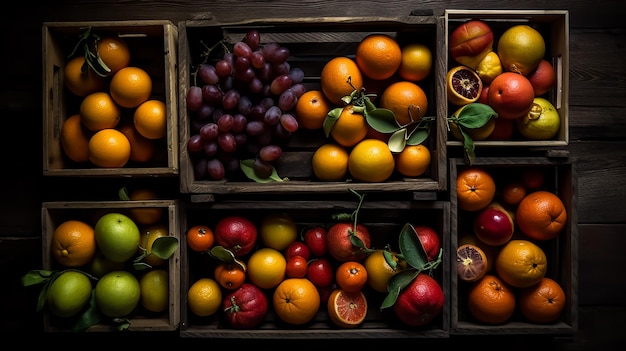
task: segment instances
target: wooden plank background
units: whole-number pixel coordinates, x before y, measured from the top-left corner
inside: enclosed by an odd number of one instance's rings
[[[4,134],[0,142],[4,184],[0,206],[0,272],[3,278],[0,300],[0,333],[4,335],[39,334],[41,327],[34,310],[33,298],[20,286],[19,277],[29,270],[39,268],[41,257],[41,202],[57,192],[71,192],[71,189],[59,189],[54,181],[43,179],[41,166],[42,134],[41,77],[41,23],[47,21],[70,21],[167,19],[175,23],[198,16],[232,20],[279,17],[352,16],[403,16],[414,10],[432,10],[435,15],[442,15],[444,9],[547,9],[569,10],[570,19],[570,67],[569,105],[570,145],[564,148],[575,161],[578,175],[579,261],[579,332],[571,339],[559,339],[497,338],[488,342],[520,350],[543,340],[555,349],[572,350],[595,349],[615,349],[626,340],[624,330],[626,326],[624,295],[626,284],[620,271],[626,239],[626,188],[622,185],[626,177],[626,73],[624,62],[626,56],[625,7],[622,0],[495,1],[491,0],[465,1],[329,1],[325,0],[273,1],[101,1],[57,0],[38,5],[28,2],[16,2],[0,13],[0,31],[2,50],[0,57],[0,111]],[[453,338],[422,343],[437,346],[467,343],[467,339]],[[237,342],[237,348],[249,346],[260,347],[281,345],[268,341]],[[356,345],[354,341],[337,341],[333,344],[338,349]],[[178,340],[183,345],[203,345],[199,340]],[[210,346],[228,345],[226,341],[212,340]],[[320,341],[307,341],[309,346],[328,345]],[[90,340],[107,340],[102,336],[92,336]],[[176,339],[175,335],[160,335],[164,339]],[[373,346],[370,340],[355,346]],[[62,340],[62,336],[48,336],[52,340]]]

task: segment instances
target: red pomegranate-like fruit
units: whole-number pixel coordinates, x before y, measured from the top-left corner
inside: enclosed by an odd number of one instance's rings
[[[259,326],[264,319],[268,309],[268,301],[266,296],[262,290],[253,284],[245,283],[240,287],[224,297],[222,303],[222,309],[230,326],[234,329],[253,329]]]
[[[303,240],[310,250],[311,256],[316,257],[324,257],[327,253],[327,247],[326,242],[327,234],[327,230],[323,227],[318,226],[306,230],[303,236]]]
[[[451,56],[454,60],[463,65],[476,69],[481,60],[491,51],[493,51],[494,35],[488,24],[480,20],[470,20],[463,23],[454,29],[450,35],[449,42],[449,48]]]
[[[441,246],[439,236],[437,232],[431,227],[426,225],[415,225],[414,228],[427,255],[429,261],[433,261],[438,257]]]
[[[361,240],[366,248],[369,248],[371,243],[369,230],[362,224],[357,224],[355,233],[354,230],[354,224],[351,222],[339,222],[331,226],[327,233],[326,241],[328,253],[335,259],[340,262],[355,261],[363,261],[367,255],[367,252],[358,247],[353,245],[351,239],[354,235]]]
[[[424,326],[430,323],[441,314],[444,303],[444,294],[440,284],[432,277],[424,273],[420,273],[411,283],[402,290],[393,306],[394,311],[397,317],[405,324],[412,327],[419,327]]]
[[[216,225],[214,229],[214,233],[215,243],[222,246],[227,249],[231,250],[236,257],[240,257],[249,253],[255,246],[257,239],[257,229],[254,223],[246,218],[239,216],[229,216],[221,219]]]
[[[514,233],[514,229],[515,225],[513,217],[511,213],[498,203],[493,202],[484,209],[480,211],[474,220],[474,231],[478,239],[486,244],[494,246],[499,246],[508,242],[512,237]]]

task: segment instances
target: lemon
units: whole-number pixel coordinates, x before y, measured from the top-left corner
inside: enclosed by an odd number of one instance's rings
[[[480,61],[476,69],[476,71],[481,79],[484,85],[488,85],[494,78],[503,72],[501,61],[497,53],[493,51],[491,51]]]
[[[541,34],[533,28],[527,25],[515,25],[506,30],[499,39],[497,49],[497,53],[501,61],[504,70],[519,73],[525,76],[535,69],[543,58],[545,53],[545,42]]]
[[[196,315],[202,317],[209,316],[215,314],[221,306],[222,300],[222,293],[219,284],[214,280],[210,278],[201,278],[194,283],[188,290],[188,305],[191,312]]]
[[[288,245],[297,239],[297,230],[296,225],[292,218],[288,214],[280,212],[282,213],[276,213],[270,214],[263,218],[260,227],[260,236],[265,246],[271,248],[281,251],[287,248]]]
[[[368,277],[367,282],[370,287],[375,290],[382,293],[387,293],[387,288],[389,281],[393,276],[406,267],[406,261],[399,262],[396,253],[392,253],[394,262],[395,261],[399,263],[395,270],[387,263],[383,254],[383,250],[376,250],[367,256],[363,264],[366,269]]]
[[[159,313],[167,310],[169,302],[169,277],[168,272],[164,269],[156,269],[148,272],[141,276],[139,281],[140,287],[140,303],[147,311]]]
[[[552,103],[545,99],[537,97],[533,99],[533,104],[529,113],[526,115],[516,120],[516,126],[521,135],[530,140],[548,140],[552,138],[558,133],[560,126],[560,117],[558,112]]]

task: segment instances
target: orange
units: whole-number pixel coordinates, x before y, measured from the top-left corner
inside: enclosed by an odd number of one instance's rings
[[[341,106],[346,105],[342,102],[342,98],[349,95],[355,90],[359,91],[363,86],[363,76],[357,64],[350,57],[336,57],[327,62],[322,69],[320,80],[321,88],[324,94],[332,104]]]
[[[430,165],[431,159],[431,154],[429,149],[425,146],[421,144],[416,145],[408,145],[399,153],[395,155],[395,166],[397,171],[404,176],[409,177],[417,177],[423,175]]]
[[[187,292],[188,305],[189,309],[194,315],[202,317],[210,316],[218,312],[222,304],[222,292],[219,284],[214,279],[208,278],[200,278],[190,286]]]
[[[76,56],[67,62],[63,69],[63,80],[65,87],[67,87],[70,92],[80,97],[84,97],[95,92],[104,90],[106,86],[106,80],[93,71],[89,66],[85,64],[85,56]]]
[[[317,178],[323,181],[339,181],[345,179],[348,169],[348,157],[349,155],[345,148],[334,143],[328,143],[319,147],[314,153],[312,157],[312,168],[314,173]]]
[[[121,168],[129,161],[131,152],[130,147],[131,147],[127,137],[121,132],[115,129],[104,129],[95,133],[89,141],[89,153],[90,161],[96,166],[104,168]]]
[[[567,211],[561,199],[555,193],[540,190],[540,191],[531,192],[522,199],[517,208],[516,215],[517,224],[522,232],[531,239],[538,240],[549,240],[555,238],[564,229],[567,222]]]
[[[95,257],[96,251],[96,245],[94,229],[90,224],[77,220],[67,220],[56,227],[52,235],[50,244],[52,257],[59,263],[66,267],[80,267],[90,262]]]
[[[395,267],[390,266],[386,261],[383,250],[378,249],[369,254],[364,260],[363,264],[368,274],[367,284],[376,291],[382,293],[387,293],[387,288],[389,280],[396,274],[407,267],[407,264],[405,260],[400,261],[396,252],[387,252],[391,256],[391,260],[396,263]]]
[[[271,289],[276,287],[284,280],[286,272],[286,260],[283,254],[279,251],[272,248],[265,247],[253,252],[250,256],[247,263],[247,270],[248,276],[253,284],[263,289]]]
[[[378,80],[383,80],[391,77],[397,70],[400,66],[402,58],[402,52],[398,43],[390,36],[383,34],[370,34],[361,40],[356,50],[355,59],[358,66],[362,73],[370,78]]]
[[[134,126],[139,133],[146,138],[151,140],[160,139],[166,136],[167,130],[167,112],[165,103],[159,100],[149,100],[140,104],[136,109],[134,113]]]
[[[137,225],[153,225],[160,221],[163,217],[165,211],[165,207],[151,207],[146,206],[142,207],[134,207],[129,210],[129,215]],[[158,199],[157,194],[152,190],[145,188],[138,188],[129,193],[129,200],[133,201],[156,200]]]
[[[515,119],[525,115],[530,111],[535,97],[532,85],[528,79],[521,74],[510,72],[505,72],[495,77],[489,86],[488,95],[488,105],[492,107],[494,111],[498,113],[498,118],[511,119]]]
[[[218,264],[214,270],[214,277],[217,282],[224,288],[229,290],[233,290],[241,287],[245,281],[246,277],[246,273],[243,268],[243,267],[235,263],[223,262]]]
[[[203,225],[195,225],[188,229],[186,235],[186,241],[188,245],[193,251],[198,252],[203,252],[209,250],[214,244],[215,239],[213,231],[207,226]]]
[[[526,195],[526,189],[523,184],[519,181],[511,181],[506,183],[502,189],[502,202],[507,205],[512,206],[517,206]]]
[[[464,66],[456,66],[449,70],[446,75],[446,89],[448,101],[454,105],[459,106],[463,106],[477,101],[480,97],[483,86],[483,83],[477,72],[468,67]]]
[[[537,67],[540,61],[544,58],[545,50],[545,42],[541,34],[535,29],[528,25],[521,24],[512,26],[502,33],[498,41],[497,49],[497,53],[502,63],[504,70],[517,73],[526,76]]]
[[[360,262],[354,261],[348,261],[341,264],[336,270],[335,275],[335,279],[340,288],[347,292],[356,292],[361,290],[367,283],[367,270]]]
[[[319,310],[320,304],[320,295],[314,284],[309,280],[305,278],[289,278],[282,281],[275,289],[273,295],[273,308],[280,319],[286,323],[292,325],[302,325],[307,323],[313,319]]]
[[[330,136],[339,144],[345,147],[352,147],[365,138],[368,131],[368,125],[363,114],[355,111],[353,105],[348,105],[343,108],[339,117],[335,122],[330,132]]]
[[[564,290],[557,282],[550,278],[544,277],[539,283],[528,288],[520,289],[518,296],[518,302],[519,310],[525,318],[534,323],[552,323],[557,321],[561,315],[565,307],[566,301],[566,296]]]
[[[66,156],[75,162],[85,162],[89,161],[89,154],[88,145],[91,133],[86,130],[83,125],[79,114],[75,114],[67,118],[62,125],[59,137],[62,149]]]
[[[110,94],[114,101],[119,105],[126,108],[135,108],[149,99],[152,92],[152,80],[146,71],[138,67],[130,66],[123,68],[112,76],[110,83]]]
[[[107,36],[101,38],[96,42],[98,55],[111,71],[110,71],[109,75],[113,75],[123,68],[128,66],[130,62],[130,51],[126,42],[119,37]]]
[[[420,43],[404,45],[401,50],[401,62],[397,72],[403,79],[414,82],[422,80],[429,76],[432,70],[432,52],[428,46]]]
[[[470,244],[463,244],[458,247],[456,251],[457,275],[461,281],[470,282],[474,282],[482,278],[487,273],[488,267],[488,259],[485,253],[478,245]]]
[[[295,108],[295,115],[300,127],[307,129],[322,129],[324,120],[331,109],[331,104],[325,96],[323,92],[319,90],[308,90],[298,98]]]
[[[488,324],[501,324],[507,321],[515,311],[516,301],[514,292],[511,287],[498,277],[494,275],[487,274],[473,285],[470,289],[467,296],[467,304],[471,315],[479,321]]]
[[[527,77],[533,87],[536,98],[547,93],[554,86],[556,82],[556,74],[554,70],[553,66],[548,60],[542,59],[539,63],[537,67],[527,75]]]
[[[153,140],[146,138],[138,132],[132,124],[128,123],[124,123],[123,125],[118,128],[128,139],[131,146],[130,160],[136,162],[144,163],[150,161],[154,157],[156,150],[156,146]]]
[[[496,261],[495,266],[498,276],[512,286],[518,288],[525,288],[537,284],[545,276],[547,269],[547,258],[543,250],[538,246],[532,242],[527,240],[516,239],[511,240],[500,248]]]
[[[119,124],[121,116],[121,111],[119,107],[107,92],[95,92],[85,97],[80,104],[80,113],[82,123],[90,130],[94,132],[109,128],[114,128]]]
[[[484,208],[492,201],[495,196],[496,188],[495,181],[489,172],[482,168],[475,166],[471,166],[463,169],[458,172],[456,182],[456,188],[458,207],[463,210],[473,212]]]
[[[146,227],[141,230],[139,246],[138,255],[144,254],[144,249],[147,256],[143,257],[143,262],[153,267],[160,266],[164,264],[166,260],[159,257],[152,253],[152,247],[155,241],[159,238],[169,236],[169,228],[164,224],[156,224]]]
[[[350,151],[348,161],[348,170],[354,179],[363,182],[382,182],[388,179],[393,173],[395,169],[395,160],[387,144],[379,139],[365,139],[360,142]]]
[[[342,328],[354,328],[363,323],[367,314],[368,306],[366,298],[363,292],[359,290],[351,292],[346,291],[343,289],[334,289],[331,293],[327,302],[327,309],[330,320],[336,325]]]
[[[427,96],[420,86],[412,82],[406,81],[400,81],[391,84],[382,92],[380,105],[383,108],[389,109],[394,113],[396,121],[401,125],[405,125],[412,121],[420,120],[427,112],[428,106]]]

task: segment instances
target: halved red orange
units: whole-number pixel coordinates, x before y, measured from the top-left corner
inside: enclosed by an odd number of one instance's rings
[[[466,66],[460,66],[452,67],[448,72],[446,78],[446,83],[447,97],[449,102],[457,106],[463,106],[475,102],[479,99],[483,85],[481,78],[474,70]]]
[[[488,265],[486,253],[479,247],[473,244],[465,244],[457,247],[457,273],[460,280],[467,282],[474,282],[482,278],[487,272]]]
[[[366,298],[361,290],[354,292],[347,292],[340,288],[339,288],[332,291],[327,303],[328,313],[332,322],[339,327],[344,328],[355,328],[363,322],[367,314],[368,307]]]

